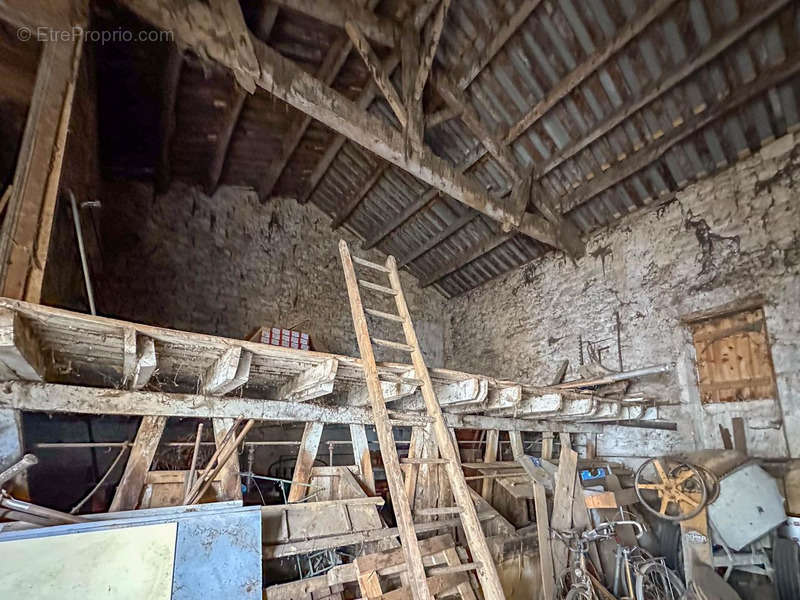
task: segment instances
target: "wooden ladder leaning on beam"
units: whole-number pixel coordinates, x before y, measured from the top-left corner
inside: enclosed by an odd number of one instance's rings
[[[409,352],[416,377],[401,380],[419,386],[431,424],[432,433],[437,445],[449,481],[469,548],[474,562],[471,566],[476,572],[485,600],[504,600],[505,596],[458,458],[451,434],[446,424],[421,352],[402,289],[395,258],[389,255],[384,265],[351,256],[346,242],[342,240],[339,245],[354,325],[361,356],[379,444],[396,518],[406,565],[406,578],[415,600],[433,600],[433,595],[428,584],[414,527],[410,503],[405,488],[392,427],[385,401],[373,351],[373,344]],[[371,338],[365,314],[402,325],[406,343]],[[394,297],[397,310],[396,314],[363,307],[359,287]],[[356,274],[354,263],[388,277],[390,286],[381,285],[359,278]]]

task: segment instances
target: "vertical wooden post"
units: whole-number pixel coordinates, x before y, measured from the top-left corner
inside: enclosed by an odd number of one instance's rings
[[[222,467],[219,474],[221,480],[220,491],[223,500],[241,500],[242,498],[240,471],[240,464],[237,450],[236,449]],[[214,432],[215,441],[218,447],[221,445],[227,433],[234,424],[236,419],[228,418],[214,418],[212,421]]]
[[[495,462],[497,458],[499,443],[499,430],[492,429],[486,431],[486,443],[484,455],[484,462],[488,463]],[[493,487],[493,479],[483,479],[481,496],[491,503]]]
[[[542,437],[541,458],[548,460],[552,459],[553,447],[553,432],[543,432]]]
[[[304,430],[297,458],[292,480],[292,484],[288,496],[288,502],[296,502],[301,500],[306,494],[307,486],[297,484],[307,484],[310,479],[311,470],[315,461],[320,442],[324,424],[317,422],[306,423]]]
[[[350,431],[354,457],[359,470],[361,482],[367,489],[370,494],[375,495],[375,482],[365,425],[350,424]]]
[[[537,536],[539,547],[540,563],[543,597],[547,600],[554,598],[555,590],[555,578],[550,535],[550,529],[546,493],[543,485],[531,476],[530,480],[533,486],[537,529]],[[528,460],[525,456],[520,432],[514,431],[508,431],[514,458],[518,461]]]

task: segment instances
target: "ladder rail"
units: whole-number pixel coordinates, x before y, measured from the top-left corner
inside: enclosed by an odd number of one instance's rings
[[[407,575],[414,600],[434,600],[426,582],[426,575],[414,527],[413,518],[405,487],[389,416],[384,400],[363,306],[358,288],[359,284],[347,244],[343,239],[339,245],[353,321],[363,366],[378,439],[386,476],[393,499],[393,505],[401,540],[401,544],[408,569]]]
[[[475,563],[480,565],[476,571],[484,596],[485,600],[504,600],[505,597],[491,552],[487,543],[460,464],[460,457],[455,449],[450,431],[446,424],[421,351],[402,289],[396,262],[394,256],[389,256],[386,263],[392,288],[397,292],[394,296],[398,314],[403,318],[403,327],[407,344],[415,349],[410,354],[417,377],[423,382],[420,390],[429,416],[433,419],[432,430],[442,458],[446,460],[445,468],[457,506],[461,509],[461,522]]]

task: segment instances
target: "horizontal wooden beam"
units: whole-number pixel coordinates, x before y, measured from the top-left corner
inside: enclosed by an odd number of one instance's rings
[[[339,362],[335,359],[330,359],[308,369],[279,388],[278,397],[283,401],[302,402],[328,395],[332,392]]]
[[[351,0],[269,0],[281,7],[305,14],[323,22],[343,29],[348,21],[356,24],[366,37],[386,47],[395,47],[400,37],[399,28],[391,21],[378,17],[370,10],[363,8]]]
[[[783,62],[761,72],[757,78],[748,84],[734,89],[728,97],[705,111],[687,120],[654,143],[604,172],[599,176],[565,196],[562,201],[565,212],[576,208],[598,194],[615,185],[659,159],[671,148],[707,126],[719,118],[787,79],[800,72],[800,55],[796,54],[786,56]]]
[[[172,416],[192,418],[210,418],[219,417],[253,419],[268,422],[311,422],[374,425],[372,411],[366,408],[268,400],[186,394],[95,388],[35,382],[12,381],[0,388],[0,407],[25,411],[58,413]],[[464,415],[445,412],[445,421],[450,428],[501,429],[517,431],[549,431],[556,430],[602,432],[602,426],[591,424],[550,423],[541,421],[476,415]],[[425,416],[408,413],[395,420],[395,424],[407,426],[422,426],[430,422]]]
[[[33,330],[22,318],[18,313],[7,309],[0,309],[0,381],[19,379],[35,381],[43,380],[46,369],[46,359],[39,342]]]

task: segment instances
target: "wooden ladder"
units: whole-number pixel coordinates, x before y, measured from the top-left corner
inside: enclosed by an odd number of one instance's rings
[[[406,575],[414,600],[432,600],[433,594],[429,588],[413,521],[411,507],[404,483],[391,423],[382,390],[381,382],[374,356],[373,344],[409,353],[415,374],[415,379],[402,379],[420,387],[428,415],[431,420],[431,429],[439,450],[443,466],[448,477],[473,562],[471,566],[475,570],[486,600],[503,600],[505,596],[470,493],[451,434],[444,420],[417,338],[403,293],[395,258],[389,255],[384,265],[351,256],[347,243],[343,239],[339,245],[352,315],[385,472],[391,495],[407,569]],[[376,318],[402,324],[405,337],[405,343],[370,337],[366,313]],[[397,314],[363,307],[359,287],[393,297],[397,307]],[[389,287],[357,278],[354,263],[388,277]]]

